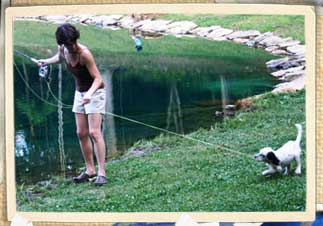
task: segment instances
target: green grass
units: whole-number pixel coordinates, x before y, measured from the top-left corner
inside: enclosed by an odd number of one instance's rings
[[[218,16],[202,14],[204,15],[189,15],[173,14],[169,14],[162,17],[166,19],[177,21],[181,21],[186,20],[195,22],[199,26],[205,27],[209,26],[218,25],[223,27],[232,29],[237,30],[257,30],[261,32],[273,32],[278,35],[282,37],[291,37],[304,43],[304,16],[296,16],[274,15],[224,15]]]
[[[143,156],[116,159],[107,163],[106,167],[109,183],[102,187],[96,188],[88,183],[76,185],[72,183],[70,179],[53,178],[47,186],[36,185],[32,186],[18,185],[17,190],[18,211],[94,211],[115,212],[184,211],[305,211],[306,190],[305,141],[305,134],[302,139],[303,161],[302,176],[287,176],[277,175],[269,177],[261,177],[261,172],[266,168],[264,164],[255,162],[252,157],[261,147],[268,146],[278,148],[287,141],[296,138],[297,131],[294,124],[305,122],[305,91],[295,93],[285,94],[265,94],[262,98],[254,100],[257,110],[240,112],[235,117],[213,125],[210,130],[201,129],[191,134],[194,138],[214,144],[214,146],[209,146],[179,137],[162,135],[152,140],[143,140],[135,144],[132,149],[143,148],[147,150],[147,154]],[[235,152],[244,153],[240,155]]]
[[[139,54],[135,52],[133,41],[126,30],[113,31],[92,26],[86,26],[78,25],[81,35],[80,42],[90,48],[95,58],[97,66],[105,68],[111,65],[125,66],[131,69],[132,72],[144,68],[150,76],[160,80],[160,76],[154,76],[165,70],[165,64],[167,64],[169,73],[174,73],[173,77],[179,78],[186,74],[185,72],[188,66],[192,70],[199,68],[205,68],[205,70],[214,70],[215,66],[217,74],[227,73],[229,67],[232,74],[241,75],[246,72],[246,64],[254,70],[258,69],[265,70],[265,62],[278,57],[270,54],[263,49],[249,48],[243,45],[231,42],[217,42],[199,38],[177,38],[173,36],[167,36],[157,39],[150,39],[144,40],[143,45],[144,50]],[[38,59],[50,57],[57,51],[57,47],[54,35],[57,25],[35,22],[16,21],[14,27],[14,48],[22,51]],[[23,62],[32,64],[32,62],[16,54],[15,59],[16,64]],[[27,35],[31,30],[35,35],[31,36]],[[103,71],[106,70],[99,68]]]

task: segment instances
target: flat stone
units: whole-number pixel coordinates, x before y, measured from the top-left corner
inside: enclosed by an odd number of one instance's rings
[[[301,63],[301,62],[305,62],[306,60],[305,56],[301,57],[299,57],[294,60],[295,61]]]
[[[221,28],[220,26],[212,26],[210,27],[199,27],[191,31],[191,33],[197,35],[201,37],[205,37],[212,31],[216,29]]]
[[[279,44],[279,47],[282,48],[293,46],[300,44],[300,41],[296,40],[290,40],[292,41],[287,41]]]
[[[181,22],[176,22],[170,23],[167,27],[166,32],[173,34],[185,34],[199,26],[194,23],[195,22],[187,21],[179,21]]]
[[[65,23],[67,19],[67,16],[45,16],[40,18],[43,18],[41,19],[48,21],[56,23]]]
[[[265,39],[271,36],[273,36],[273,33],[271,32],[265,32],[267,33],[260,34],[258,37],[254,38],[254,40],[256,43],[260,42]]]
[[[286,74],[286,70],[281,70],[277,71],[270,74],[275,77],[280,77]]]
[[[297,67],[293,67],[285,70],[281,70],[271,73],[271,75],[273,75],[275,77],[280,77],[285,75],[286,74],[291,73],[295,73],[300,72],[304,70],[305,66],[301,66]]]
[[[280,47],[276,46],[272,46],[265,48],[265,51],[270,52],[271,52],[278,49]]]
[[[134,23],[132,26],[132,28],[138,28],[146,24],[151,22],[151,19],[145,19],[147,20],[142,20]]]
[[[272,93],[292,92],[296,92],[295,91],[304,89],[305,85],[305,76],[301,76],[292,81],[284,83],[278,84],[274,90],[272,90]]]
[[[230,29],[220,28],[215,30],[214,30],[207,35],[207,37],[214,40],[221,37],[232,33],[234,31]],[[225,36],[225,40],[227,39]]]
[[[86,24],[95,25],[101,24],[102,25],[103,16],[99,16],[95,15],[97,16],[93,16],[89,18],[89,19],[85,21]]]
[[[221,37],[215,37],[211,39],[214,41],[226,41],[227,39],[227,38],[223,36]]]
[[[83,15],[79,17],[79,22],[81,23],[85,23],[89,20],[91,19],[92,15]]]
[[[228,35],[227,36],[228,39],[234,39],[241,38],[241,39],[255,36],[259,36],[261,33],[259,31],[253,30],[249,30],[247,31],[236,31]]]
[[[74,23],[81,23],[80,20],[80,16],[68,16],[67,19],[67,21]]]
[[[123,28],[129,29],[133,27],[133,25],[135,22],[134,18],[130,16],[126,16],[119,20],[119,26],[121,26]]]
[[[242,38],[236,38],[232,40],[233,42],[243,44],[248,42],[249,40],[250,39]]]
[[[282,37],[275,36],[272,36],[268,37],[258,43],[260,44],[268,47],[271,46],[279,45],[280,43],[284,42],[284,39],[280,38]]]
[[[295,54],[304,54],[305,56],[305,52],[306,48],[305,45],[297,45],[295,46],[287,47],[287,51],[292,53]]]
[[[255,47],[256,42],[254,40],[250,39],[248,39],[250,40],[245,43],[248,47]]]
[[[301,70],[303,71],[292,72],[285,74],[281,79],[285,81],[292,81],[301,76],[305,76],[305,70]]]
[[[280,65],[280,68],[287,69],[291,68],[292,67],[296,67],[305,65],[304,64],[304,62],[300,62],[296,60],[290,60],[284,64]]]
[[[107,26],[116,25],[120,22],[118,21],[124,16],[120,15],[110,15],[108,16],[103,16],[102,18],[102,22],[103,26]]]
[[[173,21],[169,20],[153,20],[144,24],[140,27],[140,31],[141,30],[149,32],[165,32],[167,28],[167,25],[171,23]]]
[[[120,27],[116,26],[104,26],[106,27],[102,27],[105,29],[114,31],[122,29]]]
[[[273,50],[271,53],[275,55],[282,56],[288,56],[292,54],[284,50],[280,49],[275,49],[277,50]]]
[[[103,26],[103,21],[105,16],[92,16],[90,19],[85,22],[85,23],[90,24],[95,24],[97,26]]]
[[[273,60],[266,62],[267,67],[271,68],[275,68],[287,63],[289,60],[289,58],[287,57],[283,58]]]

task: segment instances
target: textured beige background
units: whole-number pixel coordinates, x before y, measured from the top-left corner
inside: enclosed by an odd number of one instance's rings
[[[323,46],[323,13],[320,13],[321,16],[317,16],[317,29],[316,33],[317,49],[317,63],[316,67],[317,69],[316,74],[317,74],[316,78],[317,96],[316,104],[317,108],[317,120],[316,124],[317,130],[317,158],[316,156],[317,162],[317,203],[323,204],[323,52],[322,54]],[[319,210],[323,211],[323,209]]]
[[[210,3],[215,2],[230,3],[234,2],[235,3],[239,2],[246,3],[267,3],[296,4],[317,5],[320,1],[294,0],[290,0],[254,1],[247,0],[243,1],[227,0],[178,0],[174,1],[170,0],[138,0],[134,1],[128,0],[129,1],[111,0],[95,0],[93,1],[87,0],[19,0],[12,0],[10,5],[14,6],[47,5],[62,4],[89,4],[118,3],[194,3]],[[323,13],[322,16],[317,17],[317,80],[316,78],[317,85],[317,203],[323,203],[323,157],[322,146],[323,142],[320,138],[322,137],[323,129],[321,129],[323,117],[323,107],[322,109],[323,100],[322,85],[323,87],[322,68],[323,58],[321,52],[322,47],[323,17]],[[11,225],[7,220],[6,201],[6,194],[5,177],[0,186],[0,226],[5,225]],[[89,225],[89,223],[45,223],[41,222],[35,223],[32,224],[36,226],[39,225],[47,226],[54,225],[61,225],[65,226],[70,225]],[[107,226],[113,224],[107,223],[91,223],[91,226]],[[0,79],[0,89],[3,93],[3,81]],[[2,113],[3,105],[1,104],[1,115]],[[2,162],[4,167],[5,170],[5,163]],[[0,151],[4,151],[2,147]],[[5,173],[2,176],[4,177]]]
[[[214,2],[219,3],[261,3],[284,4],[288,4],[317,5],[323,2],[322,0],[91,0],[35,0],[12,0],[11,2],[12,6],[18,6],[37,5],[72,4],[92,4],[115,3],[176,3],[210,3]]]

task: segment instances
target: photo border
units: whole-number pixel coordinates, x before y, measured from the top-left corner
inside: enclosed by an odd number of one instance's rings
[[[316,206],[317,212],[323,212],[323,175],[318,175],[318,173],[322,173],[323,171],[323,155],[322,142],[318,141],[323,137],[320,137],[320,133],[322,116],[323,111],[322,107],[317,109],[317,114],[319,114],[317,117],[317,160],[316,158],[317,166],[316,170],[317,176],[317,192],[317,204]],[[322,66],[318,66],[322,64],[322,53],[323,55],[322,48],[323,46],[319,46],[322,44],[322,41],[318,39],[321,38],[321,34],[323,33],[322,29],[323,27],[318,27],[317,32],[316,36],[317,38],[317,66],[316,64],[317,72],[317,79],[322,79]],[[317,98],[317,106],[322,106],[321,102],[322,104],[323,98],[322,94],[323,90],[323,86],[321,84],[320,80],[318,80],[317,85],[316,83],[318,93]],[[323,7],[316,7],[316,12],[317,20],[323,18]],[[321,25],[317,24],[317,26]]]
[[[316,111],[315,102],[315,53],[316,19],[314,6],[285,5],[265,4],[224,4],[194,3],[176,4],[117,4],[95,5],[74,5],[52,6],[12,7],[6,9],[5,46],[6,44],[5,63],[5,131],[7,198],[7,212],[9,222],[17,214],[32,221],[69,222],[174,222],[184,213],[180,212],[136,212],[132,213],[68,212],[19,212],[16,208],[16,193],[15,170],[14,145],[14,116],[13,73],[13,20],[15,16],[66,15],[89,14],[129,14],[133,13],[137,14],[148,13],[166,13],[205,14],[210,13],[226,15],[238,14],[259,15],[303,15],[305,19],[304,27],[305,31],[306,49],[306,165],[306,206],[305,211],[265,212],[189,212],[190,216],[198,222],[252,222],[279,221],[310,221],[315,219],[315,163],[315,139],[316,135],[315,126]]]

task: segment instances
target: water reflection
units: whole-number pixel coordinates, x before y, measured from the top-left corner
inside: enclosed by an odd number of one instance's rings
[[[29,152],[27,144],[25,135],[23,130],[18,130],[17,132],[16,130],[15,141],[15,156],[19,158],[23,157],[26,158],[26,161],[30,161],[28,159]]]

